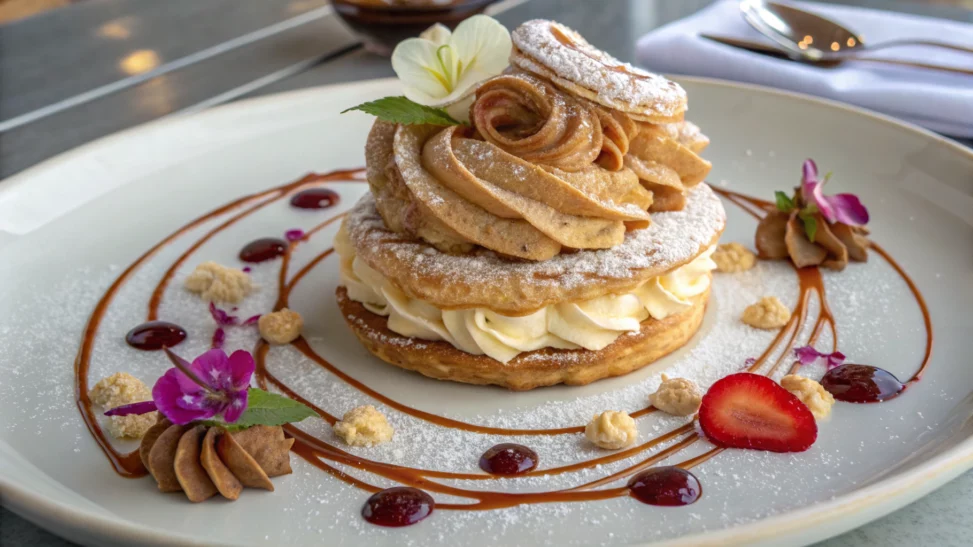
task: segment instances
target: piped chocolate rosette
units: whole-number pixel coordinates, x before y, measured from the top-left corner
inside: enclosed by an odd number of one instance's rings
[[[232,433],[221,427],[212,427],[202,424],[175,425],[163,417],[143,437],[139,450],[140,459],[157,483],[161,492],[183,492],[191,502],[200,502],[219,494],[230,500],[237,500],[244,487],[258,488],[273,491],[274,487],[269,478],[292,473],[289,452],[294,442],[293,438],[285,439],[281,426],[255,426]]]
[[[789,259],[798,267],[821,266],[839,271],[844,269],[849,261],[866,262],[869,245],[867,223],[869,219],[869,213],[857,196],[851,194],[823,195],[823,188],[829,177],[820,180],[815,162],[809,159],[804,162],[802,184],[796,188],[792,197],[777,191],[776,210],[768,212],[759,222],[755,238],[759,256],[765,259]]]
[[[676,83],[615,61],[560,24],[532,20],[513,32],[512,68],[479,84],[469,110],[470,126],[375,122],[366,145],[367,175],[371,191],[347,216],[335,244],[342,266],[338,302],[350,326],[369,350],[387,362],[437,378],[526,389],[559,383],[581,384],[635,370],[684,345],[698,328],[708,299],[713,251],[726,220],[720,201],[702,181],[710,165],[695,154],[709,141],[682,119],[686,94]],[[652,184],[669,180],[679,199],[666,194],[664,211],[655,214]]]

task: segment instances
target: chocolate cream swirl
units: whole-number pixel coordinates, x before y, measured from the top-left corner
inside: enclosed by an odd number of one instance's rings
[[[444,252],[467,252],[477,245],[505,255],[530,260],[547,260],[565,249],[605,249],[622,243],[627,229],[648,226],[652,194],[642,186],[634,172],[623,165],[625,152],[638,127],[626,116],[569,95],[538,78],[518,72],[497,77],[481,85],[471,108],[472,128],[419,125],[406,126],[375,122],[366,151],[370,182],[381,215],[391,230],[421,238]]]

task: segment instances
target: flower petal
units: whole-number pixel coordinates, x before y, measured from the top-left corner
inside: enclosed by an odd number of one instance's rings
[[[157,406],[154,401],[143,401],[119,406],[108,410],[105,413],[106,416],[125,416],[135,414],[143,414],[157,410]]]
[[[185,394],[181,388],[178,376],[185,376],[178,369],[172,368],[167,371],[155,384],[152,391],[153,399],[159,411],[174,424],[183,425],[193,421],[210,418],[216,414],[216,409],[209,407],[194,409],[184,408],[182,399]]]
[[[835,368],[843,364],[846,358],[842,352],[837,351],[827,356],[827,366],[828,370]]]
[[[231,385],[231,369],[227,355],[222,349],[211,349],[201,355],[194,360],[191,366],[191,371],[195,373],[200,379],[208,384],[213,388],[217,390],[227,390]]]
[[[242,350],[237,350],[228,358],[228,369],[230,380],[229,387],[236,391],[244,391],[249,387],[252,375],[255,370],[255,362],[253,357],[249,352]]]
[[[869,220],[869,214],[867,209],[856,195],[844,193],[822,198],[833,211],[836,221],[842,223],[852,226],[861,226],[867,224]]]
[[[836,213],[833,206],[823,194],[823,184],[816,182],[812,182],[804,184],[802,194],[805,200],[815,205],[823,217],[830,223],[836,222],[837,218]]]
[[[219,349],[223,348],[225,341],[226,335],[225,330],[221,327],[217,327],[213,334],[211,343],[211,347],[215,349]]]
[[[455,89],[465,90],[482,81],[499,74],[508,66],[512,47],[510,35],[506,28],[494,19],[484,15],[475,15],[460,23],[448,41],[453,47],[460,61],[460,74]]]
[[[424,31],[419,35],[419,38],[427,40],[438,46],[443,45],[447,43],[452,33],[450,29],[441,23],[436,23]]]
[[[233,325],[237,324],[237,317],[229,315],[228,313],[221,309],[217,308],[213,302],[210,302],[209,307],[210,314],[218,325],[223,326]]]
[[[234,423],[242,416],[248,405],[248,390],[243,390],[238,392],[234,393],[229,403],[223,410],[223,418],[226,423]]]
[[[207,389],[198,383],[181,371],[179,367],[192,372],[192,364],[187,361],[167,348],[163,348],[164,352],[170,360],[176,367],[170,370],[174,371],[174,377],[181,391],[185,393],[193,393]]]
[[[448,87],[448,80],[439,65],[439,61],[436,54],[439,47],[431,41],[418,38],[410,38],[399,43],[394,50],[391,60],[393,69],[405,87],[405,95],[411,100],[420,104],[430,105],[430,101],[440,100],[451,93]]]
[[[804,163],[802,169],[803,174],[802,181],[802,185],[818,182],[818,170],[815,161],[809,158]]]
[[[812,363],[819,358],[824,356],[824,355],[811,346],[802,346],[794,349],[794,353],[802,365],[807,365]]]
[[[813,363],[820,359],[825,359],[827,369],[829,370],[838,366],[844,363],[846,357],[842,352],[836,351],[832,353],[824,353],[820,352],[811,346],[805,346],[794,349],[794,353],[801,365],[808,365]]]

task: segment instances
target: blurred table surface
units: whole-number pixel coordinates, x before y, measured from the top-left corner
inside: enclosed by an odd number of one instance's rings
[[[230,101],[318,85],[393,76],[388,60],[366,53],[351,32],[333,14],[326,0],[85,0],[0,26],[0,180],[50,157],[108,134],[162,117],[193,112]],[[576,29],[594,43],[622,60],[633,60],[635,39],[653,28],[683,17],[709,5],[713,0],[504,0],[494,6],[496,17],[510,29],[528,18],[553,18]],[[973,545],[973,475],[971,471],[921,500],[882,519],[820,544],[828,547],[851,546]],[[830,3],[873,7],[973,23],[973,0],[835,0]],[[64,547],[72,544],[34,526],[6,509],[0,509],[0,546]]]

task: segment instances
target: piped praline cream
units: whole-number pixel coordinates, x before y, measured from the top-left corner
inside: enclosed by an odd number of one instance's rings
[[[505,364],[521,353],[545,348],[601,350],[626,332],[639,332],[642,322],[649,318],[660,320],[692,307],[691,298],[705,292],[710,285],[711,271],[717,267],[711,256],[716,247],[709,247],[691,261],[663,275],[650,279],[631,292],[620,294],[610,294],[579,302],[567,302],[550,305],[523,316],[508,316],[483,308],[444,310],[424,301],[410,297],[358,257],[343,225],[335,240],[335,248],[341,259],[341,284],[346,287],[349,298],[360,303],[371,312],[388,318],[388,329],[404,336],[433,341],[444,341],[465,352],[475,355],[486,355]]]

